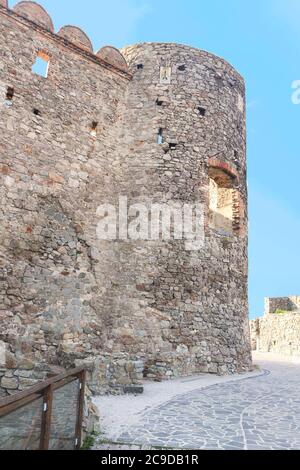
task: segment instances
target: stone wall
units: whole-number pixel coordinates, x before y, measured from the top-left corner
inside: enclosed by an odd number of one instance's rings
[[[300,310],[300,297],[298,296],[289,296],[291,297],[270,298],[266,298],[265,301],[265,315],[276,313],[278,311],[287,311],[285,312]]]
[[[250,320],[250,333],[251,343],[251,347],[253,351],[259,350],[259,344],[260,324],[260,318],[254,320]]]
[[[96,250],[93,241],[96,232],[93,222],[99,202],[109,197],[114,176],[112,168],[119,132],[120,112],[128,79],[126,74],[113,67],[109,68],[96,58],[91,59],[85,52],[70,48],[56,36],[43,33],[11,12],[1,12],[1,55],[0,88],[1,111],[0,208],[1,221],[0,236],[0,317],[0,337],[6,344],[6,366],[11,369],[9,357],[25,358],[35,363],[57,364],[72,367],[76,358],[85,357],[102,349],[103,330],[100,305],[105,302],[105,293],[101,284],[97,287],[95,278]],[[40,49],[50,56],[48,79],[32,74],[31,68]],[[14,88],[13,100],[7,106],[6,95],[8,86]],[[98,122],[98,137],[93,137],[90,132],[93,120]],[[39,110],[39,115],[34,114],[34,109]]]
[[[0,369],[0,398],[19,392],[23,391],[30,388],[40,382],[45,380],[48,376],[49,368],[41,367],[37,364],[35,367],[21,368],[16,369],[12,368],[8,368],[6,364],[5,367]]]
[[[31,2],[22,2],[13,12],[0,6],[0,219],[0,339],[4,345],[5,368],[11,380],[22,367],[10,365],[10,358],[30,361],[35,365],[71,367],[81,364],[89,364],[91,386],[96,391],[118,390],[129,384],[138,384],[143,377],[157,379],[202,372],[225,374],[246,371],[251,365],[249,337],[247,291],[247,205],[245,115],[245,92],[243,79],[226,61],[206,52],[174,44],[143,44],[125,48],[122,53],[108,46],[93,54],[88,38],[73,27],[64,28],[56,35],[47,13]],[[97,209],[101,203],[118,205],[120,196],[127,196],[128,204],[178,201],[188,203],[202,202],[205,212],[204,223],[205,245],[198,251],[186,251],[184,241],[100,241],[97,237]],[[210,226],[210,179],[233,191],[232,224],[218,222],[218,230]],[[34,74],[31,70],[37,56],[49,59],[48,78]],[[159,130],[163,133],[163,143],[158,145]]]
[[[281,298],[265,298],[265,314],[263,317],[250,321],[251,341],[252,350],[257,350],[263,352],[273,352],[289,356],[300,357],[300,319],[299,296],[292,296]]]

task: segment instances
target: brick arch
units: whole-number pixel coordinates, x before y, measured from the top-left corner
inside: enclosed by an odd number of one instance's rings
[[[0,0],[0,5],[6,8],[8,8],[8,1],[6,0]]]
[[[39,25],[52,32],[54,32],[54,28],[53,23],[51,18],[45,9],[37,3],[29,1],[22,1],[16,5],[13,9],[14,12],[35,23]]]
[[[91,42],[88,36],[79,27],[70,25],[66,25],[59,30],[58,35],[85,49],[91,52],[93,52],[93,47]]]
[[[103,46],[96,54],[97,56],[109,63],[122,70],[127,71],[128,71],[128,66],[126,60],[119,50],[117,48],[110,46]]]
[[[215,157],[211,157],[209,160],[208,164],[210,169],[214,169],[222,171],[226,174],[233,179],[236,179],[238,182],[239,177],[238,173],[235,167],[229,163]]]

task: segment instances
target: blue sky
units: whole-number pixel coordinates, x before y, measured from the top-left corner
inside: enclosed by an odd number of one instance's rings
[[[300,105],[292,104],[292,82],[300,79],[300,0],[254,0],[250,1],[234,0],[89,0],[42,0],[38,2],[45,7],[51,15],[57,31],[61,25],[70,24],[81,26],[92,40],[95,50],[106,44],[114,45],[118,47],[142,41],[159,41],[184,43],[207,50],[223,57],[234,65],[246,79],[248,106],[248,172],[250,207],[250,317],[259,316],[263,310],[263,297],[271,296],[300,295],[299,275],[300,257],[299,176],[300,172],[299,137]],[[18,2],[9,1],[11,7]]]

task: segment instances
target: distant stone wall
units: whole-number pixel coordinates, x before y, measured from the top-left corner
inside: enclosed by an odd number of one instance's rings
[[[288,312],[293,311],[300,310],[300,296],[291,296],[287,297],[271,298],[266,298],[265,301],[265,315],[276,313],[278,311],[286,311]]]
[[[300,313],[296,312],[268,315],[258,319],[250,321],[251,337],[251,341],[252,349],[264,352],[271,352],[293,357],[300,357]]]

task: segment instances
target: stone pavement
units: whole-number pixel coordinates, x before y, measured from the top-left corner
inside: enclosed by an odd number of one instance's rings
[[[97,399],[101,413],[101,400],[105,401],[106,412],[104,412],[103,421],[106,438],[124,445],[165,447],[179,449],[230,449],[234,450],[269,449],[300,449],[300,363],[284,361],[267,355],[258,355],[255,361],[263,368],[263,374],[230,380],[221,378],[219,383],[198,388],[181,394],[178,386],[179,393],[155,406],[146,403],[142,409],[139,402],[143,397],[130,398],[136,400],[136,414],[126,403],[127,397],[107,397]],[[122,425],[115,416],[111,416],[109,426],[108,417],[115,411],[122,420]],[[124,419],[123,409],[125,403],[128,418]],[[114,405],[108,406],[107,400],[115,401]],[[168,383],[169,387],[175,384]]]

